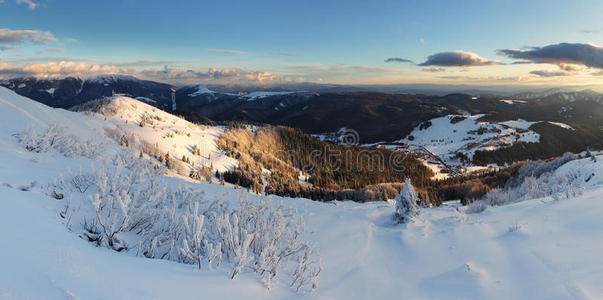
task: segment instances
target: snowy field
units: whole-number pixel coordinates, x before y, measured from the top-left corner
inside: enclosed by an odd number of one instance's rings
[[[189,142],[181,135],[182,141],[161,143],[171,121],[170,116],[161,116],[169,123],[156,125],[155,131],[125,122],[128,113],[108,118],[52,109],[0,87],[0,225],[3,237],[0,251],[0,299],[414,299],[603,299],[603,242],[600,237],[603,230],[603,156],[596,163],[588,159],[571,161],[554,172],[557,177],[572,176],[581,192],[571,197],[554,200],[551,196],[500,206],[489,206],[479,213],[469,213],[456,202],[436,208],[422,208],[419,216],[407,224],[396,225],[390,220],[395,207],[389,202],[368,203],[336,202],[323,203],[302,199],[272,197],[272,204],[282,203],[294,207],[305,223],[303,238],[315,248],[320,256],[321,269],[316,290],[299,294],[290,288],[286,277],[280,274],[270,291],[249,269],[243,269],[240,275],[231,280],[231,264],[226,262],[210,271],[205,265],[199,271],[195,265],[159,259],[149,259],[137,254],[135,248],[120,252],[96,246],[79,236],[80,219],[59,217],[65,206],[65,199],[58,200],[48,196],[43,186],[81,167],[86,170],[117,153],[120,148],[115,142],[104,137],[104,127],[119,125],[131,129],[180,155]],[[58,121],[73,135],[107,145],[99,158],[67,157],[55,151],[39,153],[27,151],[14,135],[31,126],[40,129]],[[223,198],[225,202],[237,203],[242,190],[216,184],[194,183],[173,174],[160,180],[168,186],[188,186],[202,189],[205,199]],[[220,166],[228,167],[229,160],[218,155],[213,139],[217,137],[219,128],[195,129],[182,122],[180,129],[190,128],[196,143],[204,142],[204,148]],[[83,197],[71,204],[73,208],[90,206],[89,201]],[[259,203],[261,196],[248,193],[249,201]],[[121,101],[131,105],[133,100]]]

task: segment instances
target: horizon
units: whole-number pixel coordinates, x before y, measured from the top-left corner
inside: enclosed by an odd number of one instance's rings
[[[509,2],[482,3],[476,0],[459,7],[444,1],[400,3],[385,0],[375,3],[353,2],[342,5],[334,1],[308,2],[298,4],[267,1],[260,3],[190,3],[177,1],[170,6],[158,1],[111,1],[99,3],[41,0],[0,0],[0,16],[5,22],[0,25],[0,79],[23,77],[88,77],[104,74],[119,74],[176,85],[209,85],[276,86],[300,84],[331,84],[347,86],[435,85],[532,89],[552,87],[589,87],[603,85],[603,46],[603,27],[597,19],[603,3],[585,0],[579,4],[560,1],[522,3],[521,7]]]

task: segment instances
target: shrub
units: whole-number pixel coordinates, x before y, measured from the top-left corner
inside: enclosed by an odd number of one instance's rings
[[[509,180],[504,188],[496,188],[487,193],[481,200],[486,204],[495,206],[504,205],[527,200],[541,198],[550,196],[555,200],[565,199],[578,196],[582,193],[581,184],[583,180],[577,173],[571,171],[567,174],[558,174],[554,172],[561,166],[571,160],[578,157],[572,154],[567,154],[557,159],[545,162],[541,161],[531,164],[523,165],[518,171],[517,175]]]
[[[139,255],[151,258],[165,259],[195,265],[199,268],[210,268],[226,263],[230,269],[229,276],[234,279],[239,274],[246,271],[254,272],[269,289],[277,278],[288,278],[292,288],[299,292],[315,289],[317,279],[321,269],[318,260],[318,255],[308,243],[302,240],[304,230],[302,221],[294,209],[283,206],[274,206],[268,201],[253,202],[247,199],[248,192],[242,191],[238,204],[229,204],[220,198],[207,201],[202,191],[189,187],[171,188],[158,178],[164,172],[164,168],[151,160],[141,159],[129,149],[124,149],[110,164],[84,175],[80,173],[70,174],[67,180],[60,180],[61,191],[69,194],[66,198],[80,200],[81,206],[68,205],[60,216],[71,219],[75,215],[81,218],[82,237],[100,246],[119,251],[129,251],[135,249]],[[89,187],[80,190],[76,188],[83,175]]]
[[[28,128],[21,133],[17,135],[19,142],[23,144],[28,151],[39,153],[46,152],[54,150],[67,157],[83,156],[89,158],[96,158],[104,151],[105,145],[104,143],[94,143],[92,140],[82,141],[75,135],[68,134],[66,128],[56,123],[52,124],[43,131],[39,133],[32,127]]]

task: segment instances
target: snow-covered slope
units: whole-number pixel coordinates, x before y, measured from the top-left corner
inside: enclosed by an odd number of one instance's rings
[[[256,91],[240,96],[240,98],[243,98],[247,100],[247,101],[251,101],[260,99],[272,96],[293,94],[292,93],[294,92],[283,92],[263,91]]]
[[[224,127],[212,126],[200,126],[165,112],[145,103],[126,97],[113,97],[108,104],[104,105],[101,109],[109,127],[119,126],[125,132],[134,134],[141,140],[157,145],[159,149],[170,154],[175,158],[180,159],[185,156],[192,162],[188,165],[212,167],[213,171],[223,172],[230,169],[239,164],[236,160],[227,156],[217,148],[215,141],[224,131]],[[140,126],[143,116],[146,116],[146,123],[144,127]],[[195,146],[199,148],[198,156],[192,153]]]
[[[188,96],[194,97],[199,95],[208,94],[214,94],[214,92],[205,87],[201,85],[200,85],[195,88],[198,89],[194,92],[189,94]]]
[[[81,220],[60,219],[58,212],[64,208],[65,201],[48,197],[41,186],[72,169],[99,163],[86,158],[67,158],[55,152],[37,153],[26,151],[13,135],[30,125],[43,128],[47,124],[60,121],[72,133],[84,138],[104,139],[102,127],[109,123],[135,127],[136,114],[146,111],[140,103],[125,99],[114,101],[122,113],[106,118],[49,108],[0,87],[0,226],[3,236],[0,252],[0,299],[301,299],[583,299],[599,299],[603,297],[603,262],[600,255],[603,251],[601,239],[603,206],[603,156],[596,162],[586,159],[570,162],[558,169],[556,173],[575,172],[590,179],[582,184],[584,195],[554,202],[550,197],[490,208],[479,214],[465,214],[453,203],[430,209],[421,209],[421,216],[407,224],[395,225],[390,221],[394,206],[388,203],[318,202],[302,199],[274,197],[275,205],[282,201],[298,209],[306,224],[305,238],[320,251],[322,269],[316,292],[298,295],[282,280],[268,291],[257,278],[246,271],[231,281],[226,266],[211,270],[164,260],[137,257],[136,251],[118,252],[96,246],[67,229],[79,224]],[[241,191],[215,184],[193,183],[176,178],[163,178],[165,182],[174,186],[186,185],[203,189],[206,199],[221,197],[228,202],[236,202]],[[155,125],[159,132],[166,129],[172,120],[169,115],[160,115],[166,122]],[[142,136],[156,132],[148,125],[136,132]],[[118,147],[115,143],[108,146],[106,155]],[[251,201],[258,201],[261,196],[249,194]]]
[[[463,153],[471,159],[472,155],[478,150],[493,150],[500,147],[509,146],[520,141],[527,142],[538,142],[540,137],[537,133],[528,130],[532,123],[522,120],[509,121],[498,123],[494,123],[478,121],[483,115],[480,114],[476,115],[450,115],[430,120],[431,125],[429,127],[419,126],[413,130],[408,137],[400,141],[412,145],[418,145],[426,147],[430,151],[446,160],[452,160],[457,152]]]

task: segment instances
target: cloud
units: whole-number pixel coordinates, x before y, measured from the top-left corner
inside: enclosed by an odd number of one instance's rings
[[[278,54],[282,56],[295,57],[300,56],[300,54],[295,53],[281,52],[279,53]]]
[[[50,32],[46,32],[34,30],[20,30],[0,29],[0,44],[16,44],[28,42],[35,45],[42,45],[52,41],[56,41],[56,39]]]
[[[570,75],[569,73],[561,71],[556,71],[538,70],[533,70],[535,71],[531,71],[530,74],[536,75],[540,77],[544,77],[546,78],[551,77],[566,76]]]
[[[419,41],[421,45],[424,45],[425,43],[425,41],[422,37]]]
[[[433,68],[424,68],[420,71],[427,72],[435,73],[439,72],[443,72],[446,70],[443,68],[435,68],[431,67]]]
[[[603,71],[598,71],[600,72],[594,72],[590,73],[590,75],[595,76],[603,76]]]
[[[597,33],[601,32],[601,29],[585,29],[580,31],[583,33],[588,34]]]
[[[22,77],[49,77],[59,78],[69,76],[75,76],[83,78],[106,74],[114,74],[129,75],[144,79],[167,82],[175,84],[188,84],[211,83],[220,84],[235,83],[263,83],[272,82],[280,80],[291,81],[298,81],[303,80],[298,77],[283,77],[279,75],[264,71],[249,71],[236,68],[209,68],[206,70],[187,70],[174,68],[170,68],[165,65],[163,69],[149,68],[141,70],[136,67],[155,65],[163,61],[141,60],[140,61],[128,62],[117,64],[100,64],[72,61],[49,62],[39,63],[30,63],[19,66],[12,66],[5,62],[0,64],[0,79],[4,79]]]
[[[245,55],[249,53],[237,50],[216,49],[215,49],[204,49],[203,52],[210,53],[222,54],[237,55]]]
[[[85,77],[103,74],[129,74],[134,71],[110,65],[89,64],[80,62],[66,61],[54,62],[38,64],[30,64],[18,67],[12,67],[5,63],[0,64],[0,77],[4,78],[25,77],[29,76],[50,77],[78,76]]]
[[[46,48],[45,51],[50,52],[56,52],[60,53],[65,52],[65,49],[61,48]]]
[[[524,50],[516,49],[502,49],[497,51],[498,54],[515,59],[520,59],[527,62],[542,64],[553,64],[561,66],[566,64],[577,65],[583,65],[589,67],[603,69],[603,48],[591,44],[571,43],[560,43],[539,47],[532,47]]]
[[[31,0],[16,0],[16,3],[19,4],[23,4],[27,5],[30,10],[34,10],[35,9],[41,5],[40,3],[37,3]]]
[[[141,59],[143,60],[129,61],[125,62],[113,63],[113,65],[121,67],[139,67],[156,66],[160,66],[177,63],[179,61],[173,60],[159,60],[145,59]]]
[[[402,58],[394,57],[393,57],[385,60],[386,63],[394,62],[401,63],[414,63],[411,60]]]
[[[147,69],[140,72],[137,75],[147,79],[177,83],[194,83],[205,82],[220,83],[247,82],[260,83],[274,81],[282,78],[278,75],[262,71],[247,71],[237,68],[225,68],[219,69],[213,68],[209,68],[205,71],[189,70],[185,70],[174,68],[169,68],[165,65],[164,69]]]
[[[20,49],[18,47],[8,46],[0,46],[0,51],[7,51]]]
[[[34,57],[23,57],[19,58],[5,59],[3,62],[11,64],[21,64],[23,63],[30,64],[35,62],[40,63],[68,61],[81,62],[90,62],[92,63],[96,61],[91,58],[78,58],[63,56],[36,56]]]
[[[562,70],[568,72],[575,72],[579,71],[579,69],[572,65],[566,64],[558,64],[558,67]]]
[[[441,79],[465,81],[489,81],[508,82],[521,81],[525,79],[523,77],[515,76],[493,76],[481,77],[461,76],[440,76]]]
[[[434,54],[429,56],[425,62],[418,64],[420,66],[430,66],[451,67],[455,66],[462,67],[485,66],[490,65],[498,65],[498,62],[488,60],[477,55],[473,53],[459,50],[449,52],[443,52]]]

